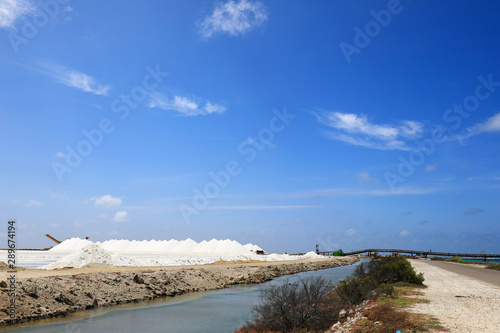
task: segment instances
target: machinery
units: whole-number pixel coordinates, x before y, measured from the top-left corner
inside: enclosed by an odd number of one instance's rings
[[[46,234],[45,236],[47,237],[58,244],[62,243],[61,242],[61,241],[58,240],[51,236],[52,235]],[[88,235],[86,238],[85,236],[85,239],[89,239]]]

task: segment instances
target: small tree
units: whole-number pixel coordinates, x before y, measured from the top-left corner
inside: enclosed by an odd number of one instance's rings
[[[284,332],[294,332],[302,330],[306,330],[309,332],[316,332],[323,331],[329,328],[338,317],[339,311],[338,305],[334,301],[331,295],[334,284],[320,277],[310,277],[301,279],[294,283],[290,283],[288,279],[281,286],[273,286],[262,291],[260,295],[261,303],[253,309],[255,317],[250,327],[258,332],[267,332],[271,331]]]

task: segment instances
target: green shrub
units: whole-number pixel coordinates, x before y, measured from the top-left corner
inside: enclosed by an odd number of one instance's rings
[[[341,301],[342,301],[343,305],[351,306],[355,306],[360,304],[364,301],[376,295],[372,293],[377,287],[377,283],[371,276],[367,276],[362,278],[356,277],[349,279],[342,280],[336,287],[335,291]]]
[[[422,285],[423,284],[424,278],[422,273],[417,274],[411,264],[407,259],[400,257],[386,257],[381,260],[379,280],[379,283],[386,283],[405,282]]]
[[[401,282],[406,282],[420,285],[424,282],[423,274],[416,274],[410,262],[406,258],[400,257],[382,257],[382,258],[358,265],[353,275],[357,278],[363,278],[367,276],[371,276],[377,284]]]
[[[377,286],[377,287],[375,290],[378,296],[393,296],[395,290],[393,285],[384,283]]]

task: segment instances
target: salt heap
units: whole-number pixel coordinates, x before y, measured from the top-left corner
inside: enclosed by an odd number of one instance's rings
[[[42,267],[42,268],[47,269],[70,267],[78,268],[90,263],[99,263],[117,266],[139,266],[139,263],[131,259],[111,252],[96,244],[91,243],[64,257],[55,262]]]
[[[242,245],[238,242],[233,240],[219,240],[213,239],[207,242],[205,240],[199,243],[189,238],[182,241],[172,239],[168,241],[164,240],[139,241],[135,240],[130,241],[125,239],[119,240],[114,239],[95,243],[106,250],[117,253],[144,253],[177,254],[195,254],[244,255],[253,254],[262,249],[256,245],[250,244]],[[81,249],[85,246],[93,243],[90,241],[77,238],[71,238],[59,244],[50,250],[56,252],[69,252]]]
[[[78,250],[88,245],[92,244],[94,243],[86,239],[81,239],[77,237],[73,237],[75,238],[68,239],[64,241],[50,249],[50,251],[58,252],[65,252]]]
[[[320,258],[325,257],[316,253],[317,252],[310,251],[303,255],[303,257],[308,258]]]

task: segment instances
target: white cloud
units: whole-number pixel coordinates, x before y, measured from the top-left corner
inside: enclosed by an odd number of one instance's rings
[[[54,228],[58,227],[60,225],[56,223],[48,223],[49,227]]]
[[[59,152],[56,153],[56,156],[62,158],[66,156],[65,154],[59,151]]]
[[[348,236],[352,236],[358,233],[357,232],[354,228],[350,228],[346,230],[346,235]]]
[[[29,2],[24,0],[0,0],[0,28],[8,28],[13,27],[14,22],[19,18],[24,15],[34,10]]]
[[[480,134],[484,132],[499,132],[500,130],[500,113],[498,113],[486,120],[485,122],[476,124],[472,127],[466,129],[466,134],[460,135],[457,137],[459,141],[462,141],[470,137]]]
[[[122,199],[118,197],[114,197],[110,195],[104,195],[101,197],[94,197],[90,199],[94,202],[95,206],[110,207],[114,207],[121,206],[122,202]]]
[[[399,235],[399,236],[404,237],[410,236],[412,233],[412,232],[408,230],[404,230],[400,232]]]
[[[500,113],[498,113],[487,120],[484,124],[484,131],[489,132],[496,132],[500,131]]]
[[[165,95],[157,92],[153,92],[150,96],[148,107],[153,108],[159,108],[165,110],[170,110],[179,112],[187,116],[207,115],[211,114],[224,113],[226,110],[226,108],[220,105],[214,104],[207,100],[205,103],[197,101],[200,98],[191,98],[175,95],[172,99]],[[200,105],[205,104],[202,106]]]
[[[106,96],[111,86],[98,83],[93,77],[78,71],[66,68],[62,66],[56,65],[44,65],[49,70],[46,74],[52,77],[57,81],[68,86],[76,88],[81,90],[87,92],[97,95],[101,95]]]
[[[30,207],[34,206],[36,207],[40,207],[45,203],[37,201],[32,199],[30,199],[25,205],[26,207]]]
[[[128,212],[126,211],[117,211],[113,218],[113,221],[118,222],[125,222],[129,221]]]
[[[241,0],[237,3],[231,0],[225,3],[219,3],[215,8],[211,15],[204,19],[200,24],[200,31],[201,35],[208,38],[217,33],[227,34],[231,36],[236,36],[243,35],[256,27],[260,26],[268,19],[267,8],[259,1],[252,2],[244,0]]]
[[[407,143],[410,139],[418,138],[422,135],[423,129],[423,124],[415,121],[402,121],[401,124],[374,124],[369,121],[367,115],[337,112],[324,112],[320,113],[314,113],[320,123],[334,129],[333,133],[328,131],[327,135],[333,139],[343,141],[355,145],[374,149],[385,150],[409,150]]]

